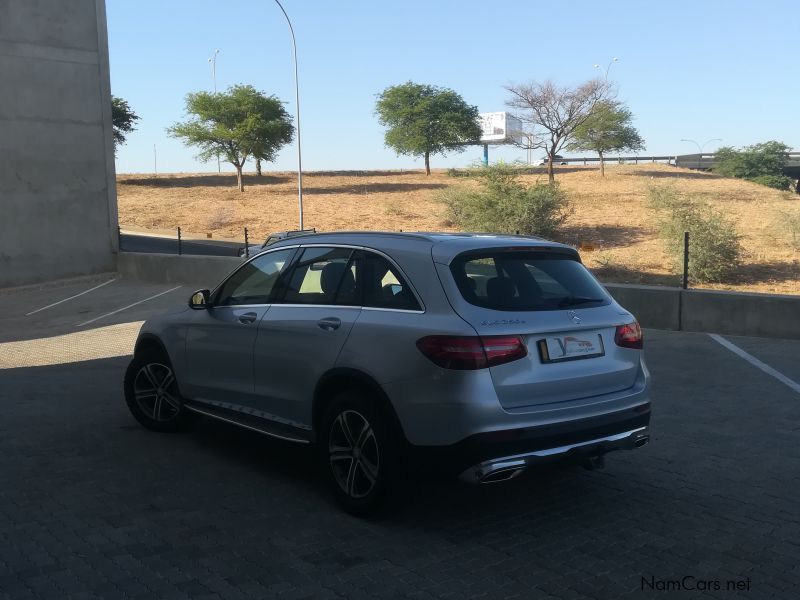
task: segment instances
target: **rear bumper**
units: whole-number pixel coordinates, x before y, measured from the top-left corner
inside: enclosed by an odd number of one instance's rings
[[[494,431],[475,434],[451,446],[412,446],[411,451],[415,466],[424,471],[442,471],[455,475],[466,481],[481,482],[497,481],[515,476],[527,468],[548,461],[579,459],[587,457],[600,456],[608,452],[621,449],[632,449],[646,444],[649,439],[650,403],[647,402],[628,409],[584,419],[573,420],[538,426]]]
[[[489,483],[508,480],[522,473],[529,467],[551,460],[601,456],[613,450],[637,448],[649,443],[649,426],[635,429],[594,439],[551,448],[536,450],[521,454],[491,459],[469,467],[460,474],[458,478],[470,483]]]

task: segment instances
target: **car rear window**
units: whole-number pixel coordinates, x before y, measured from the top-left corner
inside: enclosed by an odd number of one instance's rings
[[[525,311],[556,310],[576,307],[587,308],[605,305],[611,303],[608,294],[579,261],[568,255],[556,252],[528,251],[507,251],[499,250],[457,256],[451,264],[451,270],[460,292],[466,301],[474,305],[495,310],[508,311]]]

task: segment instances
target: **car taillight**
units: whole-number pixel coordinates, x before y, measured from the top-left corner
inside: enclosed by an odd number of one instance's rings
[[[433,362],[443,368],[463,370],[481,369],[506,363],[525,357],[527,353],[527,349],[520,336],[488,336],[484,337],[470,336],[428,336],[417,340],[417,346],[422,353]]]
[[[615,334],[615,343],[621,347],[636,349],[643,349],[643,334],[640,325],[634,321],[633,323],[617,326]]]

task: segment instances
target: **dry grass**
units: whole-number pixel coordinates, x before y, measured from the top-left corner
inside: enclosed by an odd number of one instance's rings
[[[800,214],[800,199],[796,195],[769,189],[752,183],[661,165],[609,166],[605,180],[592,167],[560,167],[556,176],[576,208],[561,234],[561,240],[582,247],[584,262],[606,281],[676,285],[678,281],[658,236],[653,212],[647,207],[647,189],[653,185],[672,185],[680,192],[700,197],[735,218],[747,257],[734,282],[716,288],[792,294],[800,294],[800,253],[792,244],[790,233],[781,224],[785,214]],[[264,238],[268,232],[297,228],[297,181],[292,173],[272,173],[261,178],[246,176],[246,193],[236,192],[234,175],[161,175],[157,178],[138,175],[118,176],[119,213],[121,226],[148,229],[173,229],[180,225],[184,231],[223,237],[242,238],[245,225],[253,238]],[[448,177],[444,171],[435,171],[429,178],[419,171],[352,171],[304,173],[305,225],[320,230],[454,230],[454,225],[446,221],[445,207],[434,199],[438,190],[455,185],[473,185],[472,181]],[[542,173],[524,176],[530,182],[547,177]]]

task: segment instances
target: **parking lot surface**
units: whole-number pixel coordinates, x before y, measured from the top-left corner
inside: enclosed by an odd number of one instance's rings
[[[409,486],[390,514],[364,522],[342,513],[333,505],[315,473],[311,452],[219,424],[203,421],[189,434],[156,434],[142,429],[127,412],[122,395],[122,377],[140,320],[185,300],[196,287],[146,283],[108,278],[0,294],[0,598],[598,598],[794,598],[800,587],[800,392],[704,334],[646,331],[645,348],[653,379],[652,443],[638,451],[609,454],[605,470],[549,469],[502,484],[474,487],[454,481],[425,481]],[[800,341],[724,338],[791,381],[800,381]]]

